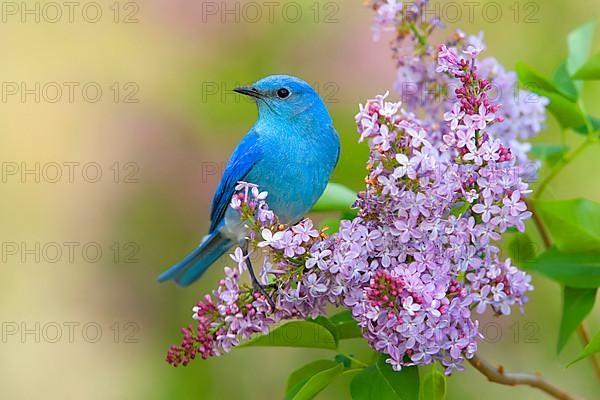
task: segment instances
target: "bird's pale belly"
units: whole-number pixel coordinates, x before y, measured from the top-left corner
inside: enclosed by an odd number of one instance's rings
[[[304,164],[294,167],[289,164],[280,168],[275,168],[267,163],[262,163],[252,170],[245,179],[248,182],[258,184],[261,191],[267,191],[268,195],[266,200],[269,207],[277,216],[282,223],[287,224],[298,222],[308,213],[324,191],[333,167],[323,166],[316,168],[304,168]],[[223,233],[227,236],[238,241],[242,240],[247,234],[243,228],[236,211],[230,208],[226,213]]]

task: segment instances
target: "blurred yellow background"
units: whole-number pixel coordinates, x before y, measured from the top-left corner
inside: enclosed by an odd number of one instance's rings
[[[328,351],[256,348],[236,350],[225,356],[175,369],[163,362],[167,347],[180,340],[179,328],[191,322],[191,308],[202,294],[212,289],[222,274],[223,260],[213,267],[197,285],[184,289],[154,281],[158,273],[184,256],[206,232],[211,196],[230,152],[256,118],[255,106],[229,92],[234,87],[274,73],[296,74],[317,87],[327,103],[343,142],[341,160],[333,179],[358,190],[363,176],[366,146],[359,147],[353,118],[359,103],[392,87],[395,73],[386,35],[378,42],[371,41],[372,12],[358,0],[276,2],[165,0],[76,2],[1,2],[0,32],[1,130],[2,195],[0,201],[2,264],[0,271],[0,311],[2,326],[0,349],[0,398],[27,399],[168,399],[281,399],[288,374],[310,360],[332,356]],[[471,34],[485,29],[488,51],[511,70],[520,59],[549,76],[566,55],[566,33],[587,20],[600,17],[600,3],[588,0],[497,1],[503,16],[495,23],[494,10],[484,13],[486,2],[478,3],[471,17],[464,2],[454,2],[463,15],[448,27],[459,27]],[[511,370],[540,371],[551,380],[588,399],[597,398],[598,388],[588,361],[563,368],[582,348],[576,337],[558,358],[555,353],[560,313],[559,286],[535,274],[535,289],[524,315],[503,319],[486,318],[482,323],[490,339],[479,346],[482,356]],[[562,173],[546,194],[547,198],[588,197],[600,201],[597,149],[585,154]],[[491,384],[467,365],[465,373],[456,373],[449,381],[449,399],[541,399],[545,396],[528,388],[510,388]],[[600,84],[586,85],[585,97],[590,113],[600,116]],[[348,381],[342,379],[319,396],[324,399],[349,398]],[[537,141],[556,142],[559,130],[550,116],[548,128]],[[358,341],[344,344],[346,351],[362,354],[366,347]],[[600,328],[599,308],[587,323],[593,332]],[[597,33],[593,50],[600,51],[600,37]],[[580,140],[572,133],[570,143]]]

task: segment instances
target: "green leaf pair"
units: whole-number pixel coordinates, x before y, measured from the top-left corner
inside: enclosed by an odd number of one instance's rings
[[[337,355],[334,360],[318,360],[310,363],[295,371],[290,375],[286,388],[285,400],[303,400],[312,399],[334,381],[339,375],[354,375],[350,388],[353,399],[358,400],[374,399],[379,400],[422,400],[426,399],[441,400],[445,399],[446,380],[444,375],[434,368],[425,369],[420,382],[418,367],[404,368],[398,372],[393,370],[385,360],[387,356],[379,355],[374,363],[367,366],[357,361],[353,360],[351,356]],[[276,328],[267,335],[257,336],[239,347],[263,346],[314,348],[336,350],[340,340],[358,338],[362,337],[361,331],[348,309],[329,318],[321,317],[311,320],[291,321]]]
[[[556,83],[549,81],[531,68],[523,63],[517,63],[516,70],[520,81],[524,88],[545,97],[550,101],[548,109],[558,121],[562,128],[567,129],[571,128],[576,129],[586,125],[585,114],[576,100],[578,96],[578,92],[573,83],[568,76],[565,77],[558,69],[557,74],[561,87],[558,87]]]
[[[519,80],[525,89],[536,93],[547,98],[550,102],[548,109],[554,116],[563,129],[573,129],[579,133],[590,134],[599,130],[600,126],[594,123],[597,119],[586,114],[579,101],[582,88],[582,80],[600,79],[600,54],[594,56],[588,60],[593,36],[596,26],[596,21],[591,21],[571,32],[568,37],[568,55],[566,59],[555,71],[552,81],[548,80],[528,66],[523,63],[518,63],[516,68]]]
[[[386,361],[387,356],[380,354],[375,362],[366,367],[356,368],[348,367],[338,360],[318,360],[310,363],[295,371],[290,375],[286,388],[285,400],[308,400],[313,398],[335,380],[339,375],[354,375],[350,385],[351,396],[353,400],[446,400],[446,377],[433,366],[423,368],[424,374],[420,380],[419,367],[407,367],[395,372]]]
[[[352,317],[350,311],[344,311],[330,318],[322,317],[310,320],[300,320],[288,322],[274,329],[267,334],[258,336],[241,345],[240,347],[262,346],[309,348],[336,350],[339,344],[339,340],[352,338],[361,337],[361,332],[356,322]],[[285,398],[287,400],[302,400],[311,399],[324,389],[338,376],[351,367],[351,361],[344,357],[336,357],[336,360],[317,360],[293,372],[288,381]]]
[[[562,350],[576,329],[592,311],[595,301],[597,289],[600,285],[600,204],[586,199],[573,199],[560,201],[535,201],[535,207],[548,230],[554,244],[555,245],[534,259],[525,263],[526,269],[536,271],[563,285],[563,307],[557,347],[558,353]],[[586,348],[578,360],[594,352],[594,348]]]

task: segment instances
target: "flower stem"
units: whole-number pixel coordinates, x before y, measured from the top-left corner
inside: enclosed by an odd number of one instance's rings
[[[340,354],[349,359],[356,364],[363,368],[369,367],[368,366],[368,364],[348,354],[340,353]]]
[[[560,132],[561,141],[561,145],[566,146],[566,129],[561,127]]]
[[[580,98],[578,102],[579,107],[583,114],[583,116],[588,135],[588,140],[591,140],[590,141],[595,139],[595,134],[593,126],[591,122],[590,118],[585,109],[585,105],[583,101],[584,100]]]
[[[427,44],[427,40],[419,31],[415,24],[411,22],[409,25],[410,28],[413,33],[421,46],[425,47]]]
[[[490,382],[494,382],[500,384],[512,386],[521,385],[527,385],[540,390],[557,399],[566,400],[575,400],[574,396],[558,388],[547,381],[539,374],[517,373],[512,373],[506,372],[502,366],[496,367],[476,356],[469,360],[470,364],[487,378]]]
[[[552,246],[552,242],[548,232],[545,228],[541,219],[535,208],[534,203],[530,201],[526,201],[527,206],[530,212],[532,212],[532,217],[535,225],[542,239],[542,241],[545,247],[548,248]]]
[[[548,176],[541,182],[534,195],[532,200],[537,200],[541,195],[547,187],[550,182],[572,161],[578,156],[591,144],[596,141],[588,139],[579,146],[572,152],[563,157],[556,165],[552,170]]]

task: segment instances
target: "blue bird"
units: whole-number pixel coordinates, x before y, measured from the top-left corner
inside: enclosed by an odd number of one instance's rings
[[[247,255],[246,234],[238,215],[229,205],[237,182],[244,181],[257,184],[261,190],[268,192],[267,203],[283,223],[297,223],[312,208],[323,192],[338,161],[340,148],[338,136],[324,102],[313,88],[301,79],[285,75],[273,75],[258,81],[250,86],[236,88],[234,91],[251,97],[257,102],[258,120],[233,152],[213,198],[209,231],[198,247],[180,262],[159,276],[158,281],[174,280],[179,286],[187,286],[195,281],[222,255],[237,243]],[[256,290],[264,293],[264,289],[259,285],[249,260],[247,264]]]

